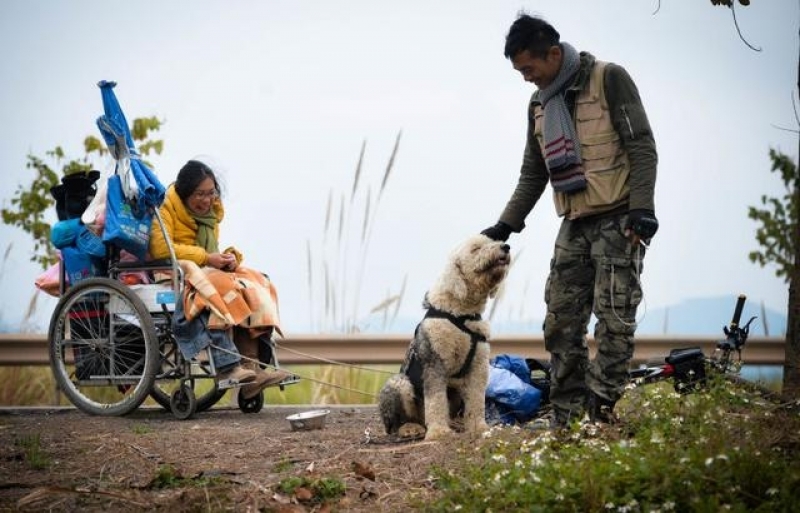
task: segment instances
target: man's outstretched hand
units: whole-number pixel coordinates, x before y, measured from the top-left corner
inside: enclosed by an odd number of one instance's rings
[[[482,234],[492,239],[497,241],[501,241],[506,242],[512,232],[512,228],[504,222],[500,221],[494,225],[482,231],[481,234]]]

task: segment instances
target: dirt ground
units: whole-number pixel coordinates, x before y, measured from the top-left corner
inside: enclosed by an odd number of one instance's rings
[[[7,410],[0,413],[0,511],[280,511],[405,511],[436,493],[430,472],[433,466],[446,467],[458,458],[458,449],[469,443],[462,434],[444,442],[409,441],[401,443],[386,437],[375,407],[332,407],[323,430],[293,431],[285,416],[318,407],[278,407],[266,405],[259,414],[242,414],[238,409],[216,408],[187,420],[176,420],[171,413],[156,409],[140,409],[125,417],[92,417],[70,408],[54,410]],[[314,480],[333,478],[346,485],[346,496],[333,503],[320,503],[314,488],[285,493],[278,484],[292,477]]]

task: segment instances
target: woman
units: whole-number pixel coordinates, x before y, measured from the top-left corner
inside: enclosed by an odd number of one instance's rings
[[[165,229],[171,241],[177,259],[192,262],[205,270],[211,276],[217,270],[232,273],[237,270],[253,277],[254,272],[240,266],[242,258],[240,253],[232,248],[220,253],[219,246],[219,225],[224,217],[224,209],[220,197],[220,188],[213,170],[205,164],[197,160],[190,160],[181,169],[174,184],[170,185],[160,211]],[[246,360],[243,371],[255,373],[255,379],[243,387],[241,393],[246,400],[254,397],[268,386],[276,385],[291,375],[280,369],[263,370],[259,364],[259,338],[251,336],[251,332],[243,325],[233,327],[233,339],[240,353]],[[153,259],[170,258],[169,248],[157,220],[151,229],[150,254]]]

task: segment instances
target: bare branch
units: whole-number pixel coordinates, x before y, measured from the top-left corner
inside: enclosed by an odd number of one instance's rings
[[[660,10],[661,6],[661,2],[662,1],[658,0],[657,8],[656,9],[652,14],[652,15],[656,15]]]
[[[789,132],[800,134],[800,129],[794,129],[782,127],[774,124],[770,124],[770,126],[776,129]]]
[[[730,7],[737,32],[741,40],[751,49],[758,52],[762,51],[761,47],[757,48],[751,45],[743,36],[739,27],[735,12],[735,2],[731,2]]]

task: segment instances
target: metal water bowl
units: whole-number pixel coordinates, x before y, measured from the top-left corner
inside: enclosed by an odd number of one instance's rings
[[[289,422],[293,431],[306,431],[310,430],[321,429],[325,426],[326,418],[330,412],[330,410],[327,409],[323,410],[317,410],[302,412],[287,416],[286,418]]]

